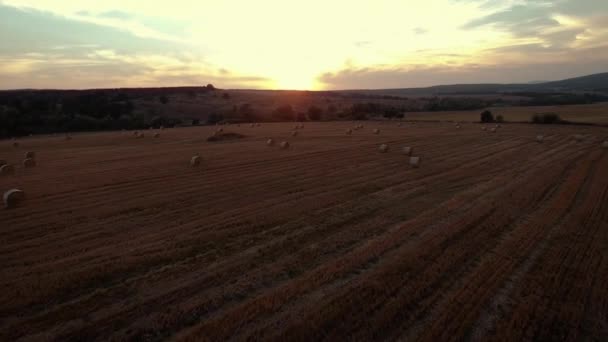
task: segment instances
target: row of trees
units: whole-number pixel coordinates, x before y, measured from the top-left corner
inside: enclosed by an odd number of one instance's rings
[[[504,119],[502,115],[497,115],[495,118],[491,111],[487,110],[486,110],[481,113],[480,118],[480,122],[485,123],[492,123],[497,122],[495,123],[500,123],[504,122]]]
[[[0,93],[0,138],[36,134],[42,134],[60,132],[132,129],[142,129],[150,126],[157,127],[164,126],[169,127],[179,124],[181,120],[160,115],[145,115],[140,112],[136,112],[134,103],[128,94],[122,93],[100,91],[90,92],[37,92],[23,93],[17,96],[13,93]],[[164,104],[168,103],[168,98],[164,95],[159,97],[159,101]]]

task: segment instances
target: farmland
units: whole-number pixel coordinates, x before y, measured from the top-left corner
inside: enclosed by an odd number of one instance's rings
[[[290,136],[294,123],[264,123],[258,127],[226,125],[224,131],[243,135],[241,139],[206,141],[217,127],[210,126],[144,131],[146,137],[136,140],[131,132],[76,133],[71,141],[59,136],[37,136],[20,139],[17,148],[8,140],[0,141],[0,158],[19,165],[26,151],[36,151],[37,167],[26,169],[18,165],[14,176],[0,177],[0,190],[23,189],[27,197],[20,207],[0,211],[0,340],[234,340],[461,340],[599,340],[608,336],[608,150],[599,147],[608,137],[608,127],[506,124],[495,133],[480,130],[480,124],[464,123],[459,130],[449,123],[358,122],[365,127],[346,134],[352,122],[307,122],[296,137]],[[400,148],[413,146],[413,155],[422,157],[419,169],[410,167]],[[289,149],[265,145],[268,138],[291,143]],[[197,153],[201,156],[201,167],[190,167],[190,158]],[[388,144],[388,153],[378,153],[379,144]],[[537,134],[545,135],[542,144],[534,141]],[[583,134],[581,143],[572,139],[573,134]]]
[[[554,106],[541,106],[499,107],[489,108],[494,115],[502,115],[506,121],[515,122],[530,122],[532,117],[536,114],[553,113],[559,115],[560,119],[576,123],[585,123],[603,125],[608,125],[608,117],[606,114],[608,111],[608,103],[603,102],[599,103],[576,105]],[[405,114],[408,120],[423,121],[463,121],[474,122],[479,121],[480,112],[477,109],[472,111],[455,111],[433,112],[413,112]]]

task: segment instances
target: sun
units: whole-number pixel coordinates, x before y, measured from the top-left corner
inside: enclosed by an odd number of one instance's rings
[[[295,74],[291,75],[283,75],[275,77],[276,89],[295,90],[319,90],[320,86],[316,78],[309,75],[304,75]]]

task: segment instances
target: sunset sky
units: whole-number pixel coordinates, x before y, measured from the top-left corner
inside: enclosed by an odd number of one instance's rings
[[[0,0],[0,88],[77,88],[202,85],[210,83],[223,88],[300,89],[335,89],[412,87],[458,83],[501,83],[552,80],[608,71],[608,0],[460,0],[290,1],[286,0],[230,1],[199,1],[193,0],[149,1],[110,0],[98,1],[50,0]]]

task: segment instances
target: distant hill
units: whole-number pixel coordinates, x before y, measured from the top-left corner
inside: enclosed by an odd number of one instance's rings
[[[559,81],[549,82],[543,83],[538,85],[549,88],[581,91],[588,90],[602,92],[608,92],[608,73],[600,73],[586,76],[568,79]]]
[[[346,92],[362,92],[398,96],[431,95],[463,95],[486,94],[524,93],[529,92],[595,92],[608,94],[608,72],[557,81],[537,83],[513,84],[464,84],[442,85],[420,88],[406,88],[390,89],[368,90],[352,90]]]

